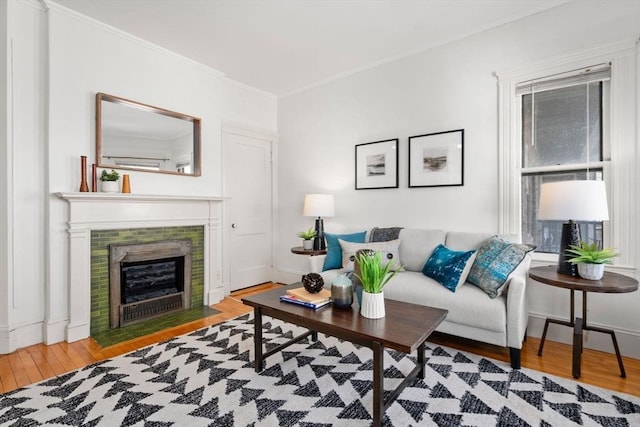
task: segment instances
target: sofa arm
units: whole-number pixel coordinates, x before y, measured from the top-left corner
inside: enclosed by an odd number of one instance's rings
[[[313,273],[321,273],[323,268],[324,262],[326,255],[318,255],[316,256],[310,256],[309,259],[309,271]]]
[[[525,337],[528,320],[528,308],[526,294],[526,286],[527,280],[526,276],[519,275],[511,278],[508,285],[507,294],[507,346],[511,348],[518,349],[522,348],[522,343]]]

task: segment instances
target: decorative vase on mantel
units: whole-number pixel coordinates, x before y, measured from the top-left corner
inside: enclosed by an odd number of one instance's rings
[[[360,313],[363,317],[372,319],[376,319],[381,318],[385,316],[384,292],[375,293],[371,293],[364,291],[362,293],[362,303],[360,309]]]
[[[122,178],[122,193],[126,194],[131,193],[130,179],[128,174],[124,174]]]
[[[87,179],[87,156],[81,156],[81,182],[79,190],[81,192],[87,192],[89,191]]]

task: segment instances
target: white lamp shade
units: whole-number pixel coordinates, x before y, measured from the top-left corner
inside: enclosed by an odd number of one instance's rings
[[[329,194],[306,194],[304,201],[303,216],[322,217],[334,217],[334,196]]]
[[[580,181],[576,180],[547,183],[541,185],[538,219],[543,220],[603,221],[609,219],[605,184],[604,181]]]

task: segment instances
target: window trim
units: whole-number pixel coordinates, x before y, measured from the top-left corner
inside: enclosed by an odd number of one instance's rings
[[[606,245],[614,247],[621,255],[613,262],[622,267],[638,268],[638,244],[640,236],[638,230],[636,194],[638,176],[634,169],[640,158],[635,146],[638,137],[636,123],[638,115],[636,109],[638,99],[636,70],[638,45],[635,39],[576,52],[515,69],[495,73],[498,80],[499,127],[498,131],[499,233],[521,235],[521,207],[520,202],[521,174],[520,117],[519,110],[521,106],[516,91],[519,84],[549,76],[586,68],[598,64],[607,63],[611,64],[611,80],[608,110],[615,113],[605,119],[604,138],[610,138],[610,143],[603,153],[604,159],[612,159],[604,162],[603,169],[608,192],[610,220],[605,222]],[[535,254],[534,260],[546,262],[557,262],[557,255]]]

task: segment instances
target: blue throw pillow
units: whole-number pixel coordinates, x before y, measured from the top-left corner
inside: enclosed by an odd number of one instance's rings
[[[516,244],[505,241],[495,235],[482,245],[478,252],[469,274],[468,281],[477,286],[487,293],[491,298],[495,298],[502,293],[502,288],[508,277],[522,261],[528,252],[532,251],[535,248],[521,244]]]
[[[342,250],[338,239],[349,242],[360,243],[365,243],[366,231],[356,233],[339,235],[338,234],[324,233],[327,245],[327,254],[323,266],[323,271],[342,268]]]
[[[435,280],[451,291],[454,292],[466,279],[469,269],[466,267],[471,265],[470,260],[475,252],[474,250],[466,251],[454,251],[440,244],[434,250],[422,269],[423,274]]]

